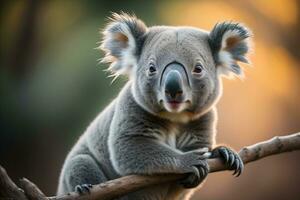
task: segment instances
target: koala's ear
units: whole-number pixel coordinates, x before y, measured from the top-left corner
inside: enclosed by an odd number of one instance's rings
[[[215,25],[213,29],[209,35],[209,43],[211,47],[216,64],[218,68],[218,72],[223,75],[234,75],[238,76],[243,74],[241,67],[237,63],[238,61],[248,63],[248,61],[245,56],[249,49],[249,37],[251,36],[251,32],[245,27],[239,23],[223,22],[224,23],[219,23]]]
[[[141,49],[147,30],[147,28],[145,24],[134,16],[123,13],[119,14],[113,13],[111,18],[109,18],[110,21],[103,31],[103,39],[101,43],[100,47],[105,53],[105,55],[101,62],[110,63],[110,67],[108,69],[112,74],[112,75],[117,77],[121,74],[125,74],[129,72],[131,68],[136,66],[137,62],[137,58]]]

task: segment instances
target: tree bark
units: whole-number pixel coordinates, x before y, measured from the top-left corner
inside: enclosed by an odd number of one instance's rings
[[[4,169],[0,165],[0,198],[6,198],[26,200],[79,200],[97,200],[95,199],[107,200],[130,193],[149,186],[178,180],[185,176],[181,174],[169,174],[148,176],[136,175],[131,175],[123,177],[93,186],[91,189],[89,194],[80,195],[74,192],[61,196],[46,197],[39,189],[37,186],[25,178],[20,180],[20,188],[11,180]],[[300,133],[283,136],[277,136],[269,140],[265,141],[246,147],[242,148],[239,154],[245,164],[258,160],[262,158],[276,154],[298,150],[300,150]],[[210,169],[209,173],[226,170],[229,168],[219,159],[208,159],[208,163]]]

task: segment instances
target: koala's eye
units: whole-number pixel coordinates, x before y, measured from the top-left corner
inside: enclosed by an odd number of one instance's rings
[[[193,72],[195,74],[201,74],[203,71],[203,66],[200,64],[198,64],[194,67]]]
[[[151,75],[152,75],[157,71],[155,66],[154,63],[150,63],[149,66],[148,71],[150,76]]]

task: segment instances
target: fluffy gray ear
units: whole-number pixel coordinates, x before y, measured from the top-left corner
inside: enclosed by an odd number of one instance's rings
[[[238,61],[248,63],[246,55],[249,50],[249,37],[251,36],[251,32],[245,27],[239,23],[223,22],[224,23],[219,23],[215,25],[213,29],[209,35],[209,43],[211,47],[213,54],[214,58],[218,68],[218,72],[223,75],[234,75],[238,76],[243,74],[241,67],[238,65]]]
[[[109,18],[110,21],[103,31],[103,39],[101,43],[100,47],[105,53],[105,55],[101,62],[110,63],[108,70],[112,73],[112,75],[117,77],[121,74],[125,74],[129,72],[131,68],[135,67],[137,64],[137,58],[141,49],[147,29],[146,25],[140,20],[135,17],[135,16],[124,13],[119,14],[113,13],[111,18]]]

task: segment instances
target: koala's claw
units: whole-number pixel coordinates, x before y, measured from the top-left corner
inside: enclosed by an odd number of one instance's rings
[[[195,172],[193,173],[188,173],[188,174],[184,179],[179,182],[184,188],[193,188],[197,186],[205,179],[208,174],[209,170],[209,167],[206,161],[207,160],[204,160],[202,165],[200,165],[194,166],[195,170]]]
[[[81,194],[90,193],[90,189],[93,187],[92,184],[83,184],[81,185],[77,185],[75,188],[75,192],[79,193],[81,196]]]
[[[228,147],[220,146],[222,147],[218,147],[212,151],[212,158],[220,157],[224,160],[226,165],[228,165],[231,170],[234,170],[233,176],[234,174],[236,177],[240,176],[243,171],[244,167],[244,166],[243,162],[238,154],[229,148]]]

